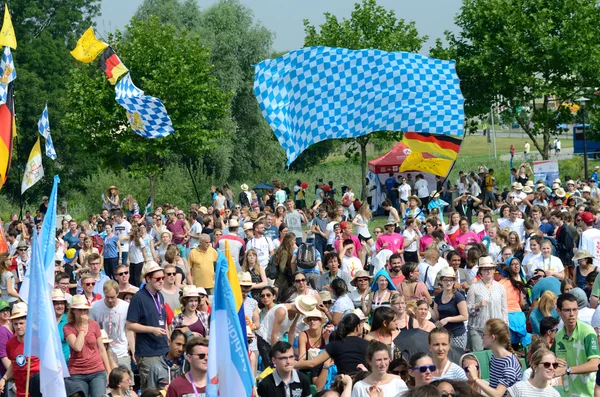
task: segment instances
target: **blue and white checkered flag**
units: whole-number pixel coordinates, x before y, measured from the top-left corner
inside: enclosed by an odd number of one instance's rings
[[[131,80],[129,73],[119,81],[115,87],[116,95],[116,101],[126,109],[128,120],[133,130],[139,135],[145,138],[160,138],[165,137],[173,133],[174,129],[171,120],[163,103],[157,98],[149,96],[145,96],[143,91],[136,87]]]
[[[7,100],[8,88],[8,84],[14,80],[15,80],[17,76],[12,54],[9,47],[5,47],[0,62],[0,105],[5,104]]]
[[[47,103],[38,122],[38,130],[41,135],[45,138],[45,147],[46,155],[55,161],[57,157],[51,137],[50,132],[50,128],[48,112]]]
[[[455,62],[435,59],[418,54],[402,52],[386,52],[378,50],[353,50],[325,47],[308,47],[288,53],[276,59],[266,60],[255,65],[254,91],[263,114],[287,154],[289,166],[309,145],[329,139],[358,137],[377,131],[423,132],[463,136],[464,102],[455,68]]]

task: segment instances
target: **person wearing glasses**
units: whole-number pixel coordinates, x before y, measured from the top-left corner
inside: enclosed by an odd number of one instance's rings
[[[80,295],[85,297],[87,301],[90,305],[94,302],[102,300],[102,295],[95,293],[96,282],[92,274],[87,274],[82,276],[80,280],[80,285],[82,292]]]
[[[99,254],[94,253],[87,256],[86,261],[86,266],[89,270],[89,275],[92,277],[94,284],[91,292],[84,287],[89,287],[89,285],[84,286],[83,281],[83,276],[79,283],[76,290],[79,295],[85,292],[88,299],[95,295],[99,295],[101,299],[103,295],[103,289],[105,282],[110,280],[108,276],[101,273],[101,258]],[[94,300],[88,302],[91,304]],[[88,280],[87,283],[91,283]],[[93,295],[90,293],[93,292]]]
[[[546,349],[539,349],[534,352],[531,357],[531,362],[532,376],[526,381],[519,382],[508,388],[508,395],[511,397],[528,397],[534,395],[541,395],[551,397],[556,397],[560,396],[559,392],[550,385],[550,381],[552,381],[555,375],[555,372],[559,365],[555,356],[552,352]]]
[[[275,369],[272,373],[263,379],[258,386],[258,396],[281,397],[291,396],[300,397],[309,397],[312,395],[308,376],[301,372],[294,369],[295,360],[293,348],[289,343],[281,341],[273,345],[270,356]]]
[[[497,318],[493,318],[486,322],[483,332],[483,347],[492,351],[490,363],[490,374],[489,383],[483,380],[479,376],[479,372],[474,365],[469,365],[468,370],[471,376],[484,393],[492,397],[503,397],[508,389],[522,379],[522,374],[521,363],[515,354],[510,341],[509,329],[506,322]]]
[[[185,347],[186,358],[189,364],[190,371],[171,382],[166,393],[166,397],[180,397],[197,395],[200,396],[206,393],[207,374],[208,364],[208,339],[201,337],[196,337],[189,340]]]
[[[115,278],[119,285],[119,293],[128,291],[133,290],[136,292],[140,289],[129,283],[130,276],[129,273],[129,267],[124,264],[120,264],[115,269]]]
[[[140,376],[140,384],[142,389],[146,388],[149,369],[153,363],[160,360],[169,350],[167,335],[167,318],[165,301],[160,292],[164,284],[164,271],[155,261],[149,261],[144,264],[142,275],[146,285],[133,296],[127,314],[126,329],[135,333],[135,345],[133,349]]]
[[[409,367],[408,372],[412,382],[413,389],[430,384],[433,380],[434,373],[436,372],[437,368],[432,359],[425,352],[419,352],[412,355],[409,360]]]
[[[163,269],[165,273],[165,279],[163,289],[161,292],[166,304],[174,311],[181,308],[180,299],[180,288],[177,287],[176,282],[176,277],[177,273],[175,264],[168,263],[164,265]],[[177,249],[174,250],[178,251]]]
[[[367,397],[375,395],[385,397],[390,396],[398,396],[408,391],[407,385],[399,376],[387,373],[387,371],[391,361],[389,348],[382,342],[375,341],[370,343],[367,352],[367,360],[371,369],[371,373],[364,379],[355,384],[352,393],[352,397]]]

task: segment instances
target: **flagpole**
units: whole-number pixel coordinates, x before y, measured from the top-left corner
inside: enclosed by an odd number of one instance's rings
[[[31,356],[28,357],[27,365],[26,384],[25,396],[29,396],[29,386],[30,380],[31,362]]]
[[[199,206],[201,201],[195,180],[195,179],[192,173],[191,168],[186,160],[184,159],[185,164],[191,179],[195,192],[198,203]],[[179,140],[176,135],[176,133],[172,133],[171,135],[175,141],[180,153],[182,153],[181,145],[180,144]]]

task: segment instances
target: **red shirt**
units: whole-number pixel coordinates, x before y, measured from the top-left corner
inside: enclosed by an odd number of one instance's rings
[[[14,379],[17,390],[17,397],[25,397],[27,374],[27,358],[23,355],[24,347],[24,342],[19,342],[16,335],[7,342],[6,347],[7,357],[11,362]],[[40,363],[38,357],[32,356],[31,363],[30,376],[40,372]]]
[[[91,374],[105,370],[104,363],[97,347],[97,341],[101,336],[101,329],[96,321],[90,320],[88,324],[88,331],[86,335],[82,350],[78,352],[71,348],[70,351],[70,357],[68,363],[68,368],[71,375],[78,374]],[[70,335],[77,337],[79,331],[75,324],[71,323],[66,323],[63,328],[65,339]]]
[[[186,375],[182,375],[171,382],[168,388],[167,392],[166,397],[181,397],[194,396],[195,394],[192,385],[188,379]],[[200,396],[203,396],[206,391],[206,387],[197,387],[197,391]]]
[[[178,237],[178,235],[184,235],[185,233],[185,221],[181,219],[178,219],[174,222],[170,222],[166,224],[166,226],[167,230],[171,232],[173,235],[172,240],[174,244],[181,244],[185,241],[183,237]]]

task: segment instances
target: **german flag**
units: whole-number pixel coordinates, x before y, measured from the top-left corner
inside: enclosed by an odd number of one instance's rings
[[[8,86],[7,98],[7,102],[0,106],[0,189],[6,181],[10,167],[12,157],[13,143],[13,139],[16,135],[16,124],[14,116],[13,87],[12,81]]]
[[[107,76],[110,83],[114,85],[117,83],[118,78],[127,72],[128,70],[117,55],[110,46],[99,56],[98,66],[101,70],[105,72]]]
[[[424,133],[408,132],[404,134],[403,143],[407,145],[412,151],[432,154],[437,156],[454,160],[457,158],[462,140],[453,136],[436,134]]]

